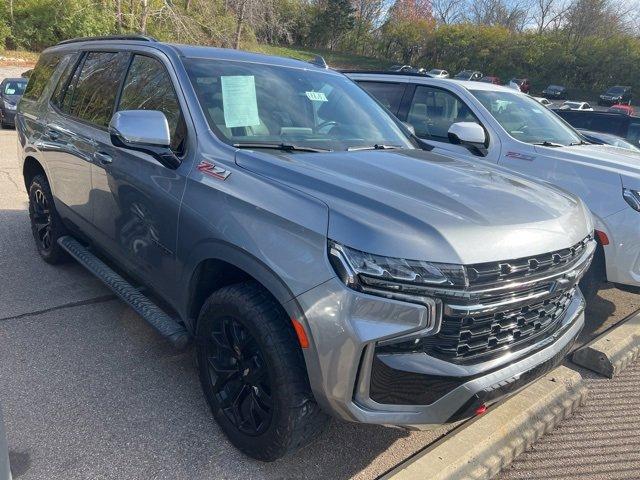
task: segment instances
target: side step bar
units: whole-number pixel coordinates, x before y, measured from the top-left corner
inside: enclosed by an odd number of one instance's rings
[[[71,256],[103,282],[120,298],[132,308],[162,335],[168,339],[172,345],[178,348],[185,348],[190,340],[190,335],[186,329],[148,298],[137,290],[127,281],[98,258],[71,236],[64,236],[57,239],[60,246]]]

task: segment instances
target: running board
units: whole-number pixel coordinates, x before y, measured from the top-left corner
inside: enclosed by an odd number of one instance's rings
[[[70,236],[62,236],[58,240],[59,245],[71,256],[103,282],[121,299],[125,302],[162,335],[168,339],[172,345],[178,348],[185,348],[190,340],[190,335],[186,329],[148,298],[137,290],[126,280],[94,255],[74,238]]]

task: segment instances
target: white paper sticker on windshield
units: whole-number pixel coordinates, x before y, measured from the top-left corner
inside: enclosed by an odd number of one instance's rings
[[[5,93],[8,95],[12,95],[15,94],[16,90],[14,89],[12,89],[8,88]]]
[[[308,99],[312,101],[327,102],[328,100],[326,96],[323,92],[307,91],[305,93]]]
[[[254,76],[221,76],[221,83],[225,124],[229,128],[253,126],[261,125],[258,111]]]

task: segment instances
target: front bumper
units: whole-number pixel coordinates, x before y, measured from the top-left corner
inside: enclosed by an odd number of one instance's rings
[[[311,385],[316,399],[325,410],[342,419],[366,423],[400,425],[423,429],[433,428],[469,415],[477,405],[492,402],[520,388],[550,370],[561,362],[584,325],[584,298],[578,289],[567,309],[560,326],[551,336],[526,348],[479,363],[466,365],[453,363],[422,353],[384,354],[376,353],[376,345],[381,341],[429,328],[429,312],[425,306],[372,296],[350,290],[334,278],[298,297],[299,306],[303,309],[312,340],[310,347],[304,351]],[[380,403],[372,399],[372,375],[375,365],[384,364],[391,385],[389,389],[407,393],[433,388],[440,389],[428,404],[406,404]],[[409,383],[401,383],[408,377]],[[435,378],[439,383],[429,382]]]
[[[598,105],[601,106],[611,106],[619,103],[623,100],[619,99],[601,98],[599,98],[598,101]]]

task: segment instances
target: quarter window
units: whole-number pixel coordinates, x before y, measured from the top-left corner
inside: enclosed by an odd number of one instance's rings
[[[397,114],[405,89],[405,85],[397,83],[364,81],[358,83],[362,88],[369,93],[394,114]]]
[[[178,154],[183,151],[186,137],[186,126],[170,76],[161,62],[151,57],[140,55],[135,55],[126,78],[118,108],[118,110],[158,110],[165,114],[169,127],[171,142],[171,149]]]
[[[71,88],[73,92],[70,101],[66,98],[71,92],[67,91],[63,104],[63,110],[67,109],[71,115],[101,127],[107,127],[113,112],[117,93],[126,68],[129,56],[125,53],[103,52],[90,52],[86,56],[77,79],[77,84]]]
[[[444,90],[425,86],[417,86],[406,121],[413,126],[418,137],[448,142],[448,130],[453,123],[460,122],[473,122],[480,123],[468,107],[454,95]]]
[[[26,88],[24,94],[23,98],[34,100],[38,100],[42,94],[51,77],[63,56],[60,54],[43,54],[31,74]]]
[[[62,109],[64,98],[69,100],[72,98],[71,87],[67,88],[68,85],[74,84],[78,77],[74,77],[74,81],[69,81],[69,78],[74,72],[78,63],[79,58],[79,54],[75,54],[69,58],[67,63],[62,72],[58,80],[58,82],[51,97],[51,103]]]

